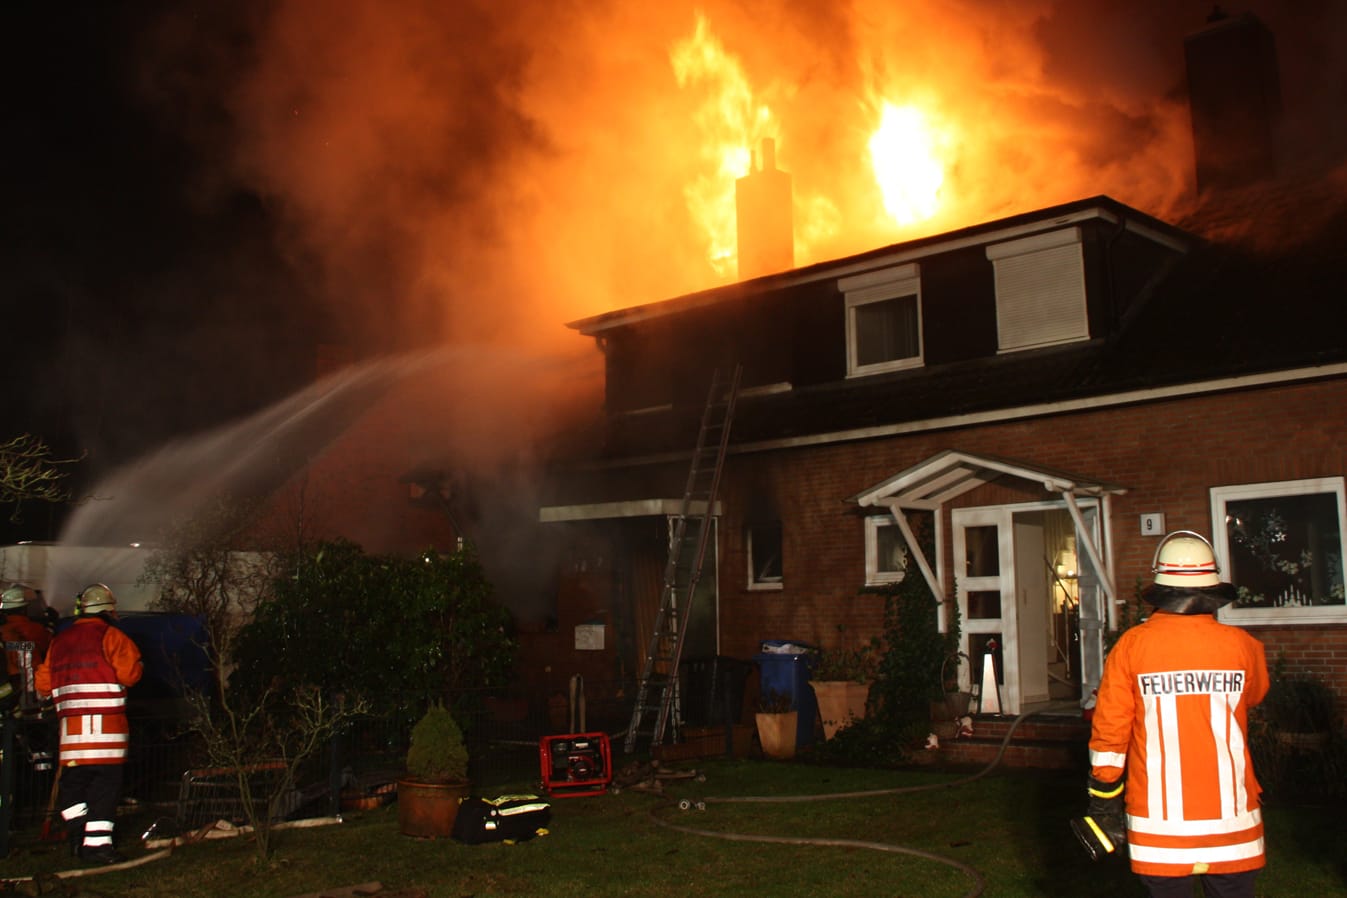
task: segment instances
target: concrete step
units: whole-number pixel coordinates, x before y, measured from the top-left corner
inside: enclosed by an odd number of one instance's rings
[[[999,765],[1009,768],[1050,769],[1058,770],[1085,769],[1088,761],[1089,722],[1075,715],[1028,717],[1015,726],[1015,718],[1001,715],[981,715],[973,717],[971,736],[940,738],[938,748],[919,752],[914,761],[919,764],[963,769],[984,767],[1000,757]],[[1011,738],[1006,745],[1007,733]]]
[[[973,717],[973,735],[977,738],[1000,742],[1014,725],[1014,734],[1012,738],[1016,741],[1034,741],[1080,743],[1088,742],[1090,731],[1090,723],[1079,716],[1035,716],[1024,719],[1015,727],[1015,717],[1003,715],[980,715]]]
[[[958,768],[980,769],[999,759],[999,766],[1010,769],[1086,770],[1087,756],[1085,743],[1074,744],[1056,741],[1032,741],[1014,740],[1002,750],[1002,741],[974,737],[941,742],[940,748],[921,752],[916,760],[920,763]]]

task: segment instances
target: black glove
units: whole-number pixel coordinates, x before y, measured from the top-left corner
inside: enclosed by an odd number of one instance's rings
[[[1090,776],[1087,791],[1089,796],[1086,815],[1080,818],[1073,818],[1070,822],[1072,829],[1093,861],[1125,848],[1127,843],[1125,814],[1123,802],[1124,782],[1122,778],[1110,784]]]

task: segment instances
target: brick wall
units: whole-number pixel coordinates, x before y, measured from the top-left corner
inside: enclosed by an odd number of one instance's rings
[[[1117,484],[1128,491],[1112,499],[1115,577],[1120,596],[1130,597],[1138,579],[1149,582],[1149,568],[1158,538],[1140,534],[1140,514],[1163,512],[1166,529],[1212,530],[1209,490],[1216,486],[1343,475],[1347,470],[1347,419],[1333,410],[1347,407],[1347,380],[1333,380],[1309,384],[1260,388],[943,431],[730,457],[724,474],[720,580],[722,653],[747,658],[764,638],[794,639],[826,646],[858,643],[882,629],[882,598],[864,594],[864,536],[862,516],[845,499],[946,449],[1001,456]],[[1323,674],[1347,695],[1347,627],[1251,627],[1268,644],[1270,661],[1283,654],[1291,665]],[[743,509],[761,516],[774,510],[782,521],[784,584],[780,591],[748,591]],[[993,484],[960,497],[958,505],[969,506],[1053,498],[1031,483]],[[952,564],[947,537],[944,565]],[[947,535],[950,512],[943,511]]]

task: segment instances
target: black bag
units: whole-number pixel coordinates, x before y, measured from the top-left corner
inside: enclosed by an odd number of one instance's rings
[[[545,828],[551,817],[550,803],[536,795],[506,795],[495,799],[467,798],[460,802],[452,833],[452,839],[468,844],[478,844],[497,841],[512,842],[526,841],[547,832]]]

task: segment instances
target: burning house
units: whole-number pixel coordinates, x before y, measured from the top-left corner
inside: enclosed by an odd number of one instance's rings
[[[1335,412],[1347,399],[1347,315],[1340,297],[1347,267],[1347,168],[1309,164],[1281,147],[1274,43],[1261,22],[1248,16],[1215,18],[1186,42],[1198,192],[1184,212],[1163,219],[1105,196],[1086,197],[802,267],[753,268],[737,283],[584,318],[569,325],[602,352],[606,373],[602,448],[557,461],[539,512],[544,531],[566,548],[558,576],[558,631],[533,654],[550,671],[574,671],[596,683],[637,677],[659,611],[664,574],[713,373],[742,370],[700,584],[684,615],[683,659],[750,658],[766,639],[828,647],[860,644],[881,633],[884,600],[876,588],[920,576],[958,616],[975,683],[984,657],[994,657],[1005,710],[1016,713],[1057,698],[1086,702],[1100,675],[1107,634],[1116,630],[1164,532],[1187,528],[1211,535],[1223,570],[1242,593],[1220,616],[1263,639],[1270,657],[1319,674],[1347,694],[1347,574],[1347,426]],[[911,543],[913,533],[929,534],[929,551]]]

